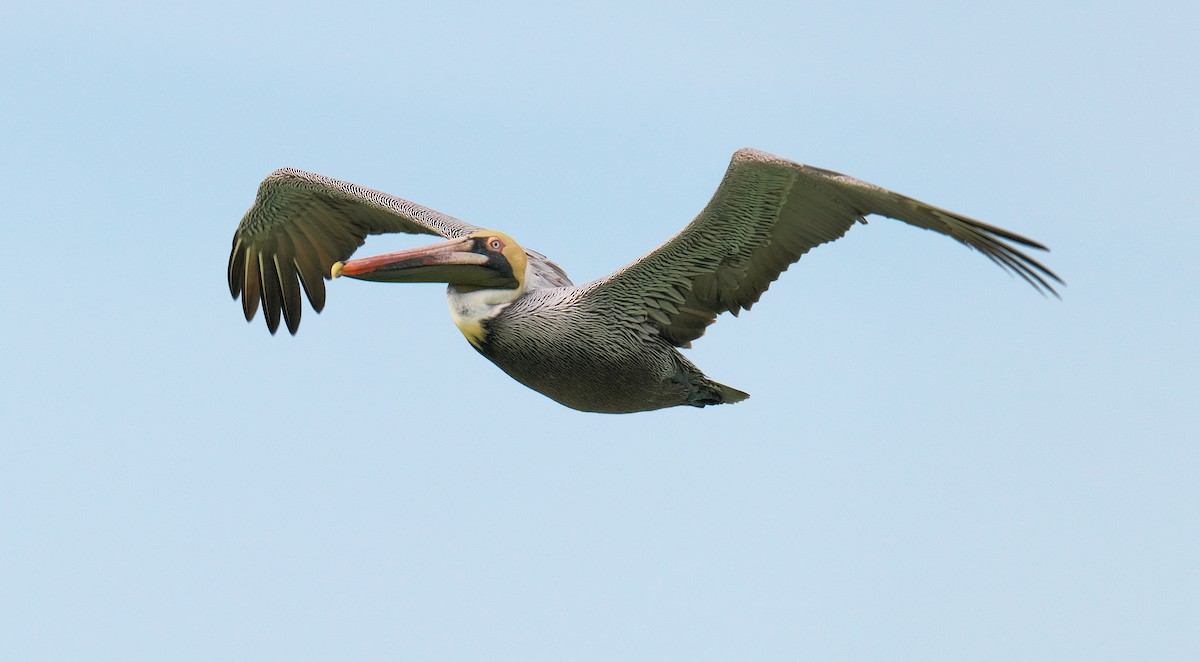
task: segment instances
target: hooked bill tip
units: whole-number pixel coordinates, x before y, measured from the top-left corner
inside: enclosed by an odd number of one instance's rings
[[[333,264],[330,271],[331,279],[337,278],[341,276],[344,266],[344,262],[338,261]]]

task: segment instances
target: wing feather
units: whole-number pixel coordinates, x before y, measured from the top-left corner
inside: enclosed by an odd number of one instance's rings
[[[1053,283],[1062,283],[1058,276],[1013,244],[1046,251],[1045,246],[1020,235],[948,211],[835,172],[793,162],[757,150],[745,149],[737,151],[713,198],[691,224],[654,251],[608,277],[589,284],[586,296],[634,321],[641,328],[648,327],[677,346],[688,346],[721,313],[749,309],[779,275],[813,247],[841,238],[856,222],[865,223],[868,215],[882,215],[946,235],[978,251],[1003,268],[1016,274],[1042,293],[1056,294]],[[673,310],[660,304],[666,299],[676,304]]]
[[[282,307],[282,294],[278,276],[272,254],[260,253],[257,257],[263,312],[269,329],[274,333],[278,328],[280,320]]]
[[[235,235],[227,269],[227,280],[231,295],[235,300],[242,291],[245,266],[245,250],[242,240]]]
[[[314,311],[319,313],[323,310],[325,302],[325,289],[322,271],[322,261],[314,247],[306,241],[296,240],[294,244],[296,251],[294,259],[294,267],[304,289],[307,298]]]
[[[260,290],[259,263],[257,254],[251,255],[250,247],[246,247],[241,250],[243,267],[242,272],[243,276],[242,281],[243,310],[246,320],[250,321],[258,309],[260,298]]]

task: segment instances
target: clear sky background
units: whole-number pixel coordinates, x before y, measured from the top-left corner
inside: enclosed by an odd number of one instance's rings
[[[0,503],[0,660],[1200,660],[1200,367],[1199,170],[1200,12],[1194,2],[730,3],[253,3],[5,3],[0,9],[0,191],[6,252]],[[260,317],[247,326],[224,281],[230,238],[262,177],[289,165],[372,186],[507,234],[560,262],[580,284],[615,270],[675,233],[708,201],[734,150],[745,145],[836,170],[1031,236],[1054,248],[1045,261],[1069,282],[1061,301],[1043,297],[951,240],[880,218],[803,258],[747,314],[715,324],[688,355],[715,379],[753,394],[741,405],[615,416],[574,413],[514,382],[474,352],[449,321],[441,286],[333,282],[325,314],[307,312],[298,336],[269,335]],[[369,242],[366,251],[422,244],[427,237]]]

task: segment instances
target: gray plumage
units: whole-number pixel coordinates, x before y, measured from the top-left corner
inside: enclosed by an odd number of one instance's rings
[[[1052,293],[1060,278],[1014,245],[1046,250],[1034,241],[838,173],[796,163],[757,150],[737,151],[715,195],[694,221],[660,247],[609,276],[575,287],[561,269],[535,251],[524,250],[528,265],[518,289],[484,291],[450,282],[449,295],[457,322],[474,346],[513,378],[569,407],[589,411],[630,412],[682,405],[702,406],[744,400],[747,394],[709,380],[675,348],[689,346],[720,313],[749,309],[781,272],[815,246],[838,238],[868,215],[882,215],[947,235],[974,249],[1043,292]],[[242,296],[245,318],[250,321],[261,299],[268,327],[274,332],[282,319],[293,334],[299,325],[301,285],[317,312],[325,305],[324,280],[334,264],[346,260],[370,234],[393,232],[433,234],[452,239],[488,236],[486,230],[392,196],[344,182],[286,168],[268,176],[234,236],[228,275],[232,296]]]

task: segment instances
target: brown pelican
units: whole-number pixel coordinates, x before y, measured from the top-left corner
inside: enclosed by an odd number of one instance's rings
[[[583,411],[621,413],[685,405],[697,406],[738,402],[749,394],[711,380],[675,348],[689,347],[721,313],[749,309],[776,278],[809,249],[842,236],[855,223],[874,213],[944,234],[976,250],[1042,292],[1056,293],[1050,280],[1062,284],[1061,278],[1012,244],[1047,250],[1032,240],[844,175],[750,149],[738,150],[711,201],[688,226],[658,248],[611,275],[577,287],[558,266],[499,231],[487,230],[398,198],[353,184],[294,169],[279,169],[262,181],[255,201],[234,233],[227,278],[234,299],[241,295],[245,318],[251,321],[261,300],[268,329],[274,334],[282,318],[293,335],[301,319],[301,285],[312,307],[320,313],[326,300],[324,279],[345,276],[375,282],[446,282],[451,318],[474,348],[516,380],[566,406]],[[441,235],[447,242],[346,262],[369,234],[414,233]]]

